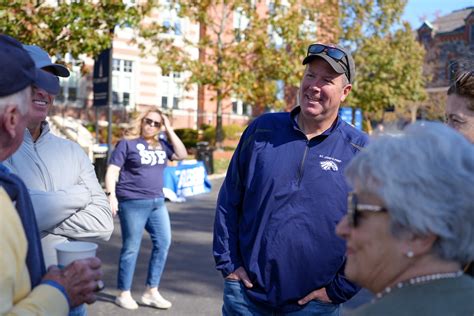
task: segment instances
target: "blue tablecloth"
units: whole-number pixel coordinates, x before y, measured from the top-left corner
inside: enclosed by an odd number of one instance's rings
[[[199,194],[210,192],[211,188],[211,184],[208,179],[204,165],[202,161],[185,161],[180,163],[176,166],[169,166],[165,168],[164,175],[164,190],[165,197],[172,201],[178,201],[182,198]]]

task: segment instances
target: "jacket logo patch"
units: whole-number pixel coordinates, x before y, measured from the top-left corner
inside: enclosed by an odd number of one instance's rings
[[[320,161],[320,165],[323,170],[327,170],[338,171],[338,167],[336,163],[333,161],[330,160]]]

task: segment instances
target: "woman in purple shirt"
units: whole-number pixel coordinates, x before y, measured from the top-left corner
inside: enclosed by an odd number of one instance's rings
[[[131,295],[131,286],[144,228],[150,235],[153,245],[148,271],[147,282],[147,288],[141,298],[143,304],[163,309],[171,308],[172,303],[163,298],[158,291],[160,280],[165,265],[169,247],[171,242],[171,230],[169,216],[165,204],[163,192],[163,173],[168,159],[179,160],[186,158],[187,154],[185,146],[173,130],[167,117],[158,108],[147,111],[136,120],[132,129],[125,138],[118,143],[111,157],[106,176],[105,185],[112,211],[114,215],[118,212],[121,225],[123,246],[120,255],[118,277],[118,288],[121,292],[115,299],[116,304],[127,309],[137,309],[138,305]],[[159,138],[159,133],[162,126],[166,129],[169,142]]]

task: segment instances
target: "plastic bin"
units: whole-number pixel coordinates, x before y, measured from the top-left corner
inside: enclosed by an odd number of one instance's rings
[[[197,145],[196,156],[196,160],[201,161],[203,162],[206,170],[207,174],[213,174],[214,170],[213,165],[213,149],[210,147],[208,142],[199,142],[195,145]]]

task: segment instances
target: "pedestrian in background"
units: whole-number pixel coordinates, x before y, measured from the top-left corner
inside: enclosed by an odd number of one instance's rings
[[[55,245],[71,240],[80,239],[91,241],[108,240],[113,232],[113,219],[108,202],[103,190],[98,181],[92,163],[83,149],[76,143],[52,134],[47,119],[48,111],[53,105],[55,96],[40,88],[35,86],[33,92],[30,118],[22,145],[17,152],[5,161],[5,165],[26,183],[34,205],[42,240],[46,266],[57,264]],[[70,73],[65,66],[53,63],[47,53],[37,45],[23,45],[35,63],[36,67],[60,77],[68,77]]]
[[[471,66],[471,70],[463,70],[458,73],[454,82],[449,88],[447,93],[448,95],[446,109],[446,114],[447,124],[457,130],[467,138],[470,142],[474,144],[474,67]],[[466,265],[465,270],[467,274],[474,276],[474,263],[471,262]]]
[[[276,313],[296,315],[339,315],[339,305],[357,293],[358,287],[345,279],[343,272],[345,259],[345,242],[335,235],[335,225],[346,213],[349,188],[345,181],[343,171],[349,162],[367,142],[367,135],[344,122],[338,115],[339,108],[350,92],[355,75],[354,61],[348,50],[335,45],[313,44],[308,47],[307,54],[302,63],[306,66],[299,90],[299,105],[289,113],[273,113],[262,115],[252,122],[245,131],[233,156],[218,198],[214,228],[214,256],[217,268],[225,278],[223,315],[270,315]]]
[[[112,211],[114,215],[118,212],[122,233],[122,247],[120,255],[118,277],[118,288],[120,292],[115,301],[117,305],[127,309],[137,309],[138,305],[131,295],[131,286],[144,229],[150,234],[153,246],[148,269],[147,288],[140,299],[143,304],[167,310],[172,304],[161,296],[158,289],[171,242],[171,231],[169,215],[165,203],[163,191],[164,170],[168,160],[181,160],[187,157],[186,148],[174,131],[167,117],[159,109],[151,109],[139,116],[125,139],[120,141],[112,154],[106,175],[105,184]],[[159,137],[162,125],[167,133],[169,143]]]
[[[446,111],[447,124],[460,132],[472,143],[474,143],[474,70],[469,71],[462,71],[457,75],[456,79],[447,92],[448,96],[447,100]]]
[[[375,294],[375,301],[355,310],[353,315],[368,316],[417,316],[474,315],[474,279],[463,275],[462,266],[474,258],[474,176],[474,146],[458,133],[440,122],[419,122],[406,128],[399,136],[382,136],[372,142],[346,167],[347,180],[354,186],[354,191],[350,196],[347,216],[337,225],[337,234],[347,241],[347,260],[345,270],[347,278],[368,289]]]
[[[0,315],[67,315],[70,307],[75,307],[84,303],[92,303],[96,299],[94,291],[101,287],[101,263],[98,257],[75,261],[63,269],[53,266],[46,273],[38,228],[32,203],[25,185],[22,180],[12,173],[0,163],[0,250]],[[16,151],[21,144],[31,111],[32,91],[34,87],[42,89],[53,95],[59,92],[59,81],[55,76],[36,68],[34,63],[18,41],[4,35],[0,35],[0,161],[4,160]]]

